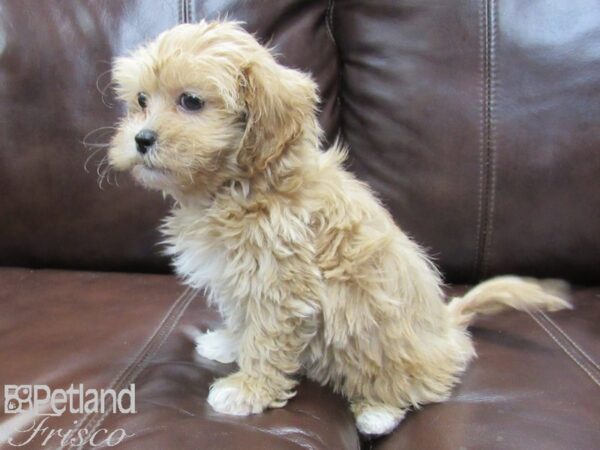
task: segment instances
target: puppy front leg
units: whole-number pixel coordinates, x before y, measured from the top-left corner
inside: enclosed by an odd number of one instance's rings
[[[273,303],[271,299],[263,299],[249,305],[254,310],[248,311],[248,321],[240,343],[239,371],[231,375],[216,381],[211,387],[208,399],[209,404],[218,412],[236,415],[245,415],[259,413],[269,407],[283,407],[289,399],[295,395],[294,388],[297,383],[292,377],[300,368],[300,357],[310,340],[316,333],[317,321],[313,306],[298,300],[280,304]]]

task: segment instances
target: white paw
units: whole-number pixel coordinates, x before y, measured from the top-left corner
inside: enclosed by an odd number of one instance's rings
[[[231,363],[236,361],[238,354],[238,342],[231,334],[224,330],[218,330],[214,331],[209,331],[204,334],[195,337],[196,351],[202,357],[222,363]]]
[[[395,414],[387,408],[383,407],[371,407],[365,409],[362,413],[357,416],[356,421],[357,428],[362,434],[369,435],[382,435],[387,434],[394,430],[403,418],[405,414],[401,411],[399,409],[397,414]]]
[[[263,411],[264,407],[258,403],[253,403],[248,392],[225,377],[211,386],[208,398],[208,403],[218,412],[226,414],[242,416],[259,413]]]

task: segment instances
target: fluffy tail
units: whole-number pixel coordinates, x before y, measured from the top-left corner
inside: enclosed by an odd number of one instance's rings
[[[470,290],[462,297],[455,297],[448,305],[450,314],[455,322],[466,327],[471,323],[477,314],[494,314],[506,309],[511,308],[522,311],[535,311],[540,310],[555,311],[572,307],[568,300],[568,292],[569,288],[567,283],[559,280],[539,280],[523,278],[512,276],[500,276],[481,283]]]

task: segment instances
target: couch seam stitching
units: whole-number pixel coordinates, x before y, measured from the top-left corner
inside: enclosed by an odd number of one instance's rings
[[[191,0],[179,0],[178,5],[179,3],[179,23],[181,24],[190,23],[191,19]]]
[[[327,33],[334,46],[334,50],[338,60],[339,68],[339,73],[337,79],[337,90],[335,102],[336,104],[338,114],[337,118],[338,122],[338,126],[336,140],[341,137],[342,143],[344,140],[344,132],[342,112],[342,101],[341,94],[343,78],[343,64],[341,52],[333,31],[334,27],[333,22],[334,20],[335,0],[329,0],[325,14],[325,18]]]
[[[328,3],[326,13],[326,24],[328,33],[331,40],[336,48],[337,48],[337,43],[334,36],[333,31],[333,18],[334,0],[329,0]]]
[[[486,42],[485,38],[486,34],[485,30],[486,12],[486,0],[481,0],[480,5],[479,32],[480,36],[480,78],[481,82],[480,97],[480,122],[479,143],[478,162],[479,168],[478,191],[478,201],[476,231],[476,251],[473,270],[475,280],[479,274],[479,261],[481,238],[482,218],[483,212],[484,172],[485,113],[486,95],[486,75],[487,71],[486,58]]]
[[[187,22],[185,23],[190,23],[194,22],[194,17],[192,17],[192,2],[191,0],[187,0]]]
[[[493,227],[493,217],[495,205],[495,173],[496,169],[495,156],[495,124],[493,118],[494,111],[496,70],[495,55],[496,27],[495,10],[496,4],[495,0],[481,0],[479,31],[481,36],[480,41],[480,58],[481,96],[480,105],[481,109],[479,147],[479,167],[478,200],[476,234],[477,238],[476,255],[474,266],[474,275],[475,279],[485,276],[487,272],[491,238]]]
[[[539,318],[534,313],[529,313],[530,317],[538,324],[563,351],[572,361],[576,363],[579,368],[584,371],[593,382],[600,388],[600,379],[596,378],[591,370],[585,366],[585,363],[582,363],[573,353],[568,350],[566,345],[556,336],[552,332],[549,328],[545,326]]]
[[[134,381],[141,371],[135,369],[143,369],[148,357],[153,355],[161,348],[164,341],[171,333],[183,314],[187,307],[196,296],[197,292],[187,287],[178,297],[168,309],[161,319],[155,330],[149,335],[144,344],[138,351],[132,361],[124,367],[111,381],[108,385],[108,389],[114,389],[120,386],[124,386],[129,382]],[[86,414],[79,423],[74,432],[85,428],[86,430],[91,424],[95,430],[104,420],[108,413],[100,415],[93,414]],[[67,448],[74,448],[73,445],[60,445],[59,450]],[[75,448],[82,448],[88,443],[85,441]],[[161,336],[161,333],[170,327],[169,331]],[[156,345],[154,345],[158,339],[163,339]],[[94,432],[89,431],[88,436]],[[97,416],[100,420],[94,420]]]
[[[544,312],[540,312],[540,315],[554,327],[572,346],[580,352],[582,356],[586,358],[591,365],[593,365],[600,373],[600,365],[583,349],[571,338],[568,335],[565,331],[546,314]]]
[[[497,12],[498,2],[495,0],[490,0],[489,13],[490,21],[489,25],[490,29],[490,49],[489,74],[488,133],[488,138],[489,142],[488,147],[489,169],[488,192],[488,207],[486,223],[487,224],[485,245],[483,249],[482,272],[484,276],[488,273],[489,259],[493,238],[493,231],[496,197],[496,150],[497,146],[496,135],[496,117],[495,113],[497,101],[497,80],[498,80],[496,51],[497,31]]]
[[[138,354],[136,359],[123,372],[124,379],[120,384],[121,388],[135,381],[139,375],[147,365],[151,357],[155,355],[170,335],[181,318],[181,317],[191,302],[196,296],[197,291],[187,288],[182,295],[174,303],[146,344]],[[92,435],[104,421],[110,412],[107,412],[99,416],[94,415],[87,424],[93,426],[87,435]],[[77,448],[82,449],[87,441]],[[113,390],[119,388],[119,385],[114,385]],[[128,374],[124,374],[130,369]],[[185,294],[191,293],[190,296]],[[153,346],[156,341],[158,343]],[[97,420],[93,419],[97,416]]]

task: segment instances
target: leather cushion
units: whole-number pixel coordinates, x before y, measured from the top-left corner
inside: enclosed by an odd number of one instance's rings
[[[82,425],[91,432],[99,427],[111,431],[123,428],[130,436],[118,448],[145,448],[262,449],[266,448],[297,449],[359,449],[359,442],[353,419],[346,402],[328,389],[306,381],[301,382],[297,395],[285,408],[250,417],[231,417],[214,412],[206,401],[209,386],[215,378],[235,370],[235,365],[224,365],[195,357],[193,345],[183,332],[184,326],[191,325],[204,329],[217,327],[220,321],[216,313],[208,309],[201,295],[193,299],[181,295],[184,290],[173,276],[112,274],[105,273],[15,269],[0,269],[0,358],[3,362],[0,372],[0,384],[46,384],[53,388],[64,388],[81,383],[87,388],[118,388],[136,383],[136,413],[109,416],[69,414],[51,418],[44,424],[50,428],[72,429]],[[17,432],[31,426],[31,417],[26,414],[1,414],[0,419],[0,447],[11,437],[20,443],[31,434]],[[28,448],[40,448],[45,436],[39,434]],[[53,437],[44,448],[59,448],[60,438]],[[107,434],[101,430],[98,435],[101,440]]]
[[[95,146],[86,151],[83,141],[93,145],[107,143],[120,113],[110,88],[110,63],[113,56],[122,54],[177,23],[179,14],[177,1],[128,0],[76,2],[24,0],[2,2],[0,18],[0,191],[0,265],[148,271],[167,270],[167,260],[160,257],[155,245],[160,240],[156,228],[167,211],[159,193],[151,193],[135,186],[129,176],[118,176],[119,188],[106,182],[99,189],[97,167],[106,150]]]
[[[575,309],[551,314],[528,314],[512,311],[495,316],[479,318],[471,329],[475,339],[478,358],[471,363],[449,401],[445,403],[425,406],[421,411],[409,413],[396,432],[375,442],[373,448],[380,450],[405,450],[412,449],[445,450],[468,449],[488,450],[505,449],[584,450],[596,448],[600,439],[598,423],[600,419],[600,329],[597,324],[600,319],[600,288],[577,289],[573,297]]]
[[[559,277],[595,284],[600,277],[600,157],[600,130],[595,119],[600,113],[600,5],[592,0],[523,1],[342,0],[333,2],[332,26],[341,59],[341,82],[340,91],[342,135],[352,148],[353,169],[378,191],[400,225],[426,247],[440,264],[449,280],[474,279],[507,272]]]
[[[105,429],[123,428],[136,436],[122,443],[122,448],[154,447],[159,448],[293,448],[297,447],[355,449],[360,445],[347,403],[327,389],[303,380],[296,396],[285,408],[242,419],[214,413],[204,400],[212,380],[233,370],[235,365],[223,365],[194,357],[193,347],[182,331],[188,324],[205,329],[218,327],[219,317],[199,297],[188,304],[184,297],[174,304],[183,289],[172,276],[110,274],[16,269],[0,269],[0,358],[5,361],[0,376],[1,384],[45,383],[53,387],[66,387],[75,382],[91,388],[135,384],[138,414],[83,417],[69,414],[50,419],[49,426],[70,428],[74,419],[91,427],[99,422]],[[600,402],[597,392],[600,385],[599,288],[576,289],[574,294],[575,310],[533,317],[517,311],[479,319],[472,328],[478,354],[448,403],[426,406],[420,411],[409,413],[398,430],[389,436],[363,445],[385,449],[528,448],[561,449],[589,449],[600,439],[597,423],[600,417]],[[0,419],[0,437],[5,440],[29,424],[28,418],[4,414]]]
[[[82,170],[87,156],[81,143],[90,131],[114,124],[119,114],[107,85],[110,60],[177,23],[224,16],[244,20],[263,42],[275,45],[283,63],[312,72],[319,83],[323,97],[321,120],[330,141],[339,130],[351,149],[351,168],[379,193],[401,227],[429,249],[449,280],[468,280],[502,272],[555,276],[594,284],[600,275],[600,209],[599,158],[600,133],[593,119],[600,114],[600,58],[595,50],[600,44],[600,15],[593,0],[544,2],[482,0],[465,2],[364,0],[207,1],[173,0],[158,3],[145,0],[74,2],[25,0],[2,2],[0,49],[0,190],[0,264],[144,271],[167,271],[167,262],[153,245],[160,240],[155,228],[167,209],[159,194],[142,191],[126,175],[119,178],[121,187],[107,186],[100,192],[93,171],[103,152],[90,160],[91,175]],[[103,128],[86,139],[93,143],[106,142],[112,130]]]

